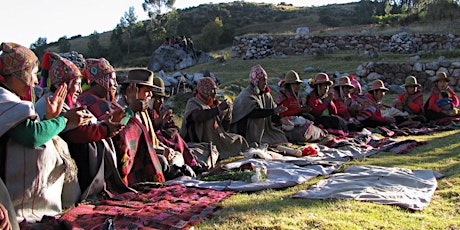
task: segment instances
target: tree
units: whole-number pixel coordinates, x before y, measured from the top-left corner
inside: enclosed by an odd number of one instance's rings
[[[30,49],[35,53],[37,57],[42,57],[45,53],[47,46],[47,38],[45,37],[39,37],[35,43],[31,44]]]
[[[162,14],[162,10],[167,10],[172,9],[174,4],[175,4],[175,0],[144,0],[144,2],[142,5],[145,12],[148,12],[148,16],[153,19],[157,17],[155,16]]]
[[[59,52],[62,53],[69,52],[71,47],[71,45],[69,41],[66,36],[62,36],[64,37],[59,38],[58,42],[59,48]]]
[[[127,45],[128,45],[127,50],[127,55],[129,58],[130,52],[130,48],[132,35],[136,25],[137,17],[134,12],[134,7],[131,6],[128,12],[125,12],[124,17],[121,18],[120,21],[119,27],[124,31],[127,33],[128,38]]]
[[[110,49],[109,58],[115,62],[119,60],[122,61],[123,57],[122,48],[121,50],[123,43],[122,36],[123,32],[121,27],[118,24],[115,29],[112,32],[110,40],[110,46],[109,44]]]
[[[204,51],[209,51],[215,49],[219,43],[220,38],[223,33],[223,24],[222,20],[218,17],[216,17],[215,20],[210,22],[203,27],[201,36],[199,41],[200,45],[201,48],[202,46]]]
[[[99,35],[97,31],[93,31],[95,32],[89,36],[89,40],[87,44],[88,52],[87,50],[87,55],[84,56],[87,56],[97,58],[98,58],[101,56],[103,56],[103,49],[99,41]]]

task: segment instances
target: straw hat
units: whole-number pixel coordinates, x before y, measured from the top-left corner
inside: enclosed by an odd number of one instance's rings
[[[442,80],[446,82],[450,82],[450,79],[448,78],[446,73],[444,72],[441,72],[437,73],[436,77],[433,81],[434,84],[436,82]]]
[[[379,79],[375,80],[374,80],[371,87],[368,91],[380,90],[389,91],[389,89],[385,87],[385,86],[382,80],[377,80]]]
[[[302,79],[301,81],[300,78],[297,72],[293,70],[289,70],[285,75],[285,78],[282,80],[281,81],[279,85],[282,86],[286,85],[284,84],[289,84],[302,83]]]
[[[347,86],[351,88],[355,88],[355,86],[351,84],[351,81],[349,77],[348,76],[344,76],[339,78],[337,84],[334,85],[334,89],[335,87],[346,86]]]
[[[419,85],[415,76],[409,76],[407,77],[406,77],[404,86],[406,87],[411,86],[421,87],[420,83]]]
[[[140,85],[151,86],[149,87],[154,87],[154,81],[153,83],[154,74],[152,71],[145,69],[133,69],[129,71],[126,78],[122,83],[123,84],[135,83]]]
[[[313,85],[314,87],[314,85],[326,83],[327,84],[330,86],[334,83],[329,79],[329,76],[325,73],[318,73],[315,78]]]

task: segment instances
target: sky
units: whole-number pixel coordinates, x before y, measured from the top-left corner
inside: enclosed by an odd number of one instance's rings
[[[47,43],[55,42],[60,38],[64,36],[68,38],[78,35],[87,36],[95,32],[100,33],[113,30],[130,7],[134,7],[138,20],[145,20],[148,18],[147,13],[143,11],[142,6],[143,0],[26,0],[22,1],[12,0],[2,0],[1,4],[3,24],[0,27],[0,42],[14,42],[29,47],[41,37],[47,39]],[[330,4],[351,2],[359,0],[245,0],[245,2],[252,2],[277,4],[282,2],[296,6],[318,6]],[[233,2],[234,1],[214,0],[176,0],[174,7],[178,9],[182,9],[209,3]]]

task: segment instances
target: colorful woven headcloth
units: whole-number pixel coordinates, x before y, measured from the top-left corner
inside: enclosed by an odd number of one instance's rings
[[[205,78],[200,79],[197,84],[197,92],[203,95],[209,96],[211,94],[211,90],[217,88],[216,84],[212,78],[208,77],[203,77]]]
[[[252,85],[257,86],[260,78],[267,76],[267,74],[265,70],[263,69],[261,65],[257,65],[252,67],[249,75],[250,81],[254,84]]]
[[[83,73],[84,76],[88,78],[91,82],[95,82],[102,86],[106,89],[109,90],[109,84],[110,74],[114,72],[115,72],[115,70],[109,62],[104,58],[95,59],[93,58],[90,58],[86,59],[86,67]]]
[[[25,47],[18,44],[12,43],[2,43],[0,47],[0,51],[3,51],[0,55],[0,74],[5,76],[12,75],[18,78],[26,84],[31,85],[33,84],[32,79],[32,68],[38,65],[38,59],[36,55],[29,49]]]
[[[46,78],[46,71],[48,71],[49,79],[50,84],[56,87],[58,87],[64,83],[68,83],[72,81],[81,77],[81,73],[77,66],[74,63],[67,59],[63,58],[56,53],[51,52],[47,52],[44,56],[42,62],[43,73],[42,77]],[[51,86],[47,84],[47,88]]]

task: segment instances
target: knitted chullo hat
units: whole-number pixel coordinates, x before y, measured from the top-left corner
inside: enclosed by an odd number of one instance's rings
[[[72,62],[67,59],[63,58],[56,53],[51,52],[47,52],[43,57],[42,62],[42,77],[46,80],[49,76],[49,81],[45,81],[51,84],[46,84],[47,88],[51,86],[58,87],[64,83],[68,83],[81,77],[82,75],[80,71],[76,65]]]
[[[0,46],[0,51],[3,51],[0,55],[0,75],[7,76],[11,75],[18,78],[27,85],[31,85],[35,82],[32,82],[33,74],[30,70],[34,67],[38,65],[38,59],[36,55],[29,49],[25,47],[15,43],[2,43]]]
[[[83,70],[83,75],[88,78],[91,82],[95,82],[102,86],[107,90],[109,90],[109,82],[111,77],[110,74],[114,72],[115,72],[115,70],[111,64],[104,58],[95,59],[93,58],[90,58],[86,59],[86,66],[84,72]]]

